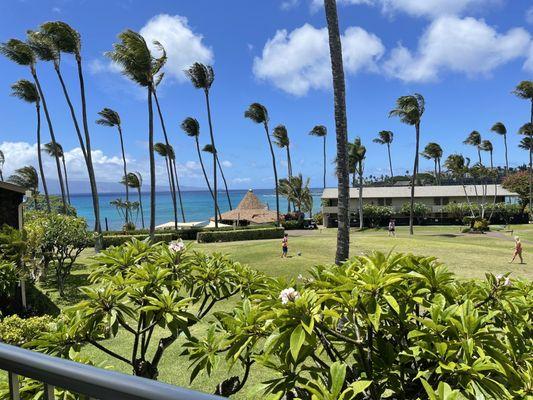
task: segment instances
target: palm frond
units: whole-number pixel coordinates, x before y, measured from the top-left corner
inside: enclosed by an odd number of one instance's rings
[[[168,149],[165,143],[164,143],[159,142],[154,144],[154,151],[158,154],[163,157],[167,157],[168,155]]]
[[[11,95],[29,103],[35,103],[39,102],[40,98],[35,84],[34,83],[24,79],[21,79],[13,84],[11,87],[12,91]]]
[[[8,178],[8,181],[14,184],[22,187],[27,189],[36,191],[38,189],[39,181],[38,175],[36,169],[32,166],[26,166],[15,170],[15,173]]]
[[[468,136],[463,142],[464,144],[479,147],[481,144],[482,140],[481,135],[478,131],[474,130]]]
[[[50,39],[55,45],[57,49],[61,52],[79,55],[81,51],[81,35],[67,23],[60,21],[54,21],[41,24],[40,28],[40,32],[44,35],[50,38]]]
[[[191,117],[187,117],[181,124],[181,128],[188,136],[193,137],[198,137],[200,134],[200,127],[199,123],[196,119]]]
[[[34,65],[36,61],[36,57],[31,47],[26,43],[18,39],[11,39],[6,42],[1,44],[0,45],[0,53],[19,65],[30,66]]]
[[[519,130],[518,133],[521,135],[529,136],[533,136],[533,124],[531,123],[527,123],[523,125],[522,125]]]
[[[194,87],[200,89],[209,90],[213,84],[215,76],[213,68],[211,66],[207,66],[199,62],[195,62],[194,64],[184,71],[186,75],[191,81]]]
[[[414,125],[419,124],[423,115],[425,111],[425,101],[422,95],[416,93],[412,95],[402,96],[396,100],[396,108],[389,112],[389,117],[399,117],[402,122],[409,125]]]
[[[491,131],[492,131],[500,135],[505,135],[507,134],[507,130],[505,126],[502,122],[497,122],[491,127]]]
[[[60,59],[60,55],[59,51],[55,45],[49,37],[37,31],[31,31],[31,30],[27,32],[27,42],[38,58],[43,61],[53,61],[58,63]]]
[[[287,130],[285,126],[281,124],[277,126],[276,126],[273,131],[274,143],[280,148],[284,148],[289,147],[290,143],[290,142]]]
[[[323,125],[317,125],[313,127],[313,129],[308,134],[312,136],[323,137],[327,135],[327,128]]]
[[[64,156],[64,152],[62,146],[58,142],[54,143],[50,142],[43,145],[43,149],[48,155],[60,158]]]
[[[97,120],[96,121],[97,124],[104,126],[113,127],[121,125],[121,121],[120,116],[117,112],[109,108],[105,108],[98,112],[98,114],[101,118]]]
[[[517,86],[513,92],[516,96],[520,98],[529,100],[533,100],[533,81],[521,81]]]
[[[262,105],[259,103],[252,103],[245,112],[244,114],[245,118],[251,119],[253,121],[257,123],[264,123],[269,121],[268,111],[267,111],[266,107]]]
[[[206,144],[202,149],[202,151],[212,154],[216,151],[215,150],[214,147],[210,144]]]

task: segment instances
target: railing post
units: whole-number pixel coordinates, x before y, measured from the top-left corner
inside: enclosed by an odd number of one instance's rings
[[[54,388],[55,387],[44,382],[44,399],[47,400],[55,400]]]
[[[9,382],[9,388],[10,400],[20,400],[20,395],[19,382],[18,375],[11,372],[8,372]]]

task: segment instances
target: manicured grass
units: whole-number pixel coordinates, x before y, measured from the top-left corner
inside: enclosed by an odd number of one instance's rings
[[[514,277],[533,279],[533,268],[529,265],[508,265],[513,246],[511,233],[499,231],[509,239],[490,237],[486,235],[462,235],[459,227],[416,227],[414,237],[409,237],[407,227],[399,227],[396,238],[388,238],[386,231],[380,230],[352,231],[350,251],[352,255],[367,253],[376,250],[387,252],[410,252],[415,254],[436,256],[461,278],[482,278],[486,272],[501,273],[512,271]],[[332,262],[335,254],[336,230],[328,229],[319,231],[299,233],[289,231],[290,258],[281,259],[281,240],[268,240],[230,243],[192,244],[193,249],[208,252],[219,252],[228,254],[234,259],[273,276],[282,276],[294,279],[299,273],[304,274],[313,265]],[[223,362],[211,378],[201,374],[191,386],[189,380],[188,361],[181,355],[183,339],[179,339],[166,352],[160,365],[160,374],[159,379],[166,382],[212,393],[216,385],[229,376],[243,375],[238,367],[228,373],[228,366]],[[80,259],[83,264],[74,270],[70,283],[71,288],[64,299],[58,298],[52,281],[42,287],[60,307],[64,307],[80,299],[77,288],[85,284],[90,267],[89,261],[92,250],[86,250]],[[272,376],[272,372],[263,368],[255,367],[248,383],[235,399],[247,399],[260,397],[254,393],[258,384]],[[82,351],[96,363],[103,362],[119,371],[131,373],[127,365],[111,358],[92,346],[86,346]],[[117,337],[102,342],[103,345],[128,358],[131,347],[131,335],[122,330]],[[533,238],[533,229],[529,226],[512,227],[525,241]],[[192,328],[192,332],[202,336],[212,319],[209,315],[201,322]],[[217,305],[213,311],[231,310],[239,299],[234,298]],[[524,255],[527,263],[530,244],[524,243]],[[156,339],[165,332],[155,331]]]

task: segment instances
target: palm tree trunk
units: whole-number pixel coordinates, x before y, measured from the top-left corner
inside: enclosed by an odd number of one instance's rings
[[[391,155],[390,143],[387,143],[388,156],[389,162],[390,171],[391,175],[391,179],[394,179],[393,169]]]
[[[218,165],[225,188],[225,190],[229,206],[230,210],[234,209],[232,207],[231,199],[229,193],[227,182],[219,159],[217,153],[217,157],[216,157]]]
[[[338,23],[336,0],[324,0],[325,13],[327,22],[334,94],[335,122],[336,129],[337,155],[338,197],[338,221],[337,244],[335,263],[339,264],[348,259],[349,255],[349,184],[348,161],[347,145],[348,141],[347,136],[347,126],[345,92],[345,84],[342,54],[342,48]]]
[[[505,162],[506,164],[505,173],[507,176],[509,171],[508,154],[507,141],[507,137],[505,133],[504,135],[503,134],[504,138],[505,158]]]
[[[169,157],[167,156],[164,157],[165,161],[166,169],[168,178],[169,186],[172,187],[172,182],[171,176],[173,176],[172,168],[169,164]],[[175,228],[177,231],[177,224],[175,224]]]
[[[51,119],[48,110],[45,98],[36,73],[34,69],[32,69],[32,75],[36,84],[42,103],[50,134],[52,145],[57,149],[57,143],[55,139],[55,136]],[[56,166],[57,170],[61,193],[64,214],[68,213],[67,212],[65,190],[62,171],[61,170],[61,166],[58,154],[54,151],[54,157],[56,162]]]
[[[214,201],[214,196],[205,168],[201,154],[198,137],[195,137],[197,151],[201,167],[207,186],[212,198],[213,198]],[[219,218],[220,216],[220,210],[218,210]]]
[[[529,154],[529,210],[530,210],[529,214],[529,218],[531,221],[533,213],[532,211],[533,199],[533,149],[531,145],[531,143],[533,140],[533,136],[531,133],[529,136],[530,141]],[[531,101],[531,111],[530,122],[533,126],[533,98]]]
[[[409,224],[409,230],[410,236],[414,234],[413,222],[414,218],[414,204],[415,188],[418,168],[419,156],[420,129],[420,125],[418,122],[415,127],[416,131],[416,151],[414,163],[413,173],[411,185],[410,211]]]
[[[479,148],[479,145],[477,149],[478,152],[479,164],[482,165],[482,161],[481,152]]]
[[[219,216],[216,211],[219,210],[218,203],[218,197],[217,174],[217,149],[215,145],[213,130],[211,115],[209,96],[209,92],[207,89],[204,91],[205,95],[206,103],[208,118],[209,127],[210,131],[211,144],[213,148],[213,188],[214,200],[215,224],[215,228],[218,228]]]
[[[80,54],[76,54],[76,58],[80,91],[82,111],[82,116],[85,138],[86,158],[86,162],[91,190],[95,220],[95,230],[97,234],[95,240],[95,250],[98,252],[102,247],[102,242],[99,200],[98,191],[92,159],[90,136],[88,127],[87,116],[87,110],[84,81],[81,56]]]
[[[66,156],[62,155],[62,161],[65,179],[65,183],[67,195],[67,199],[69,204],[71,204],[70,193],[69,187],[67,170],[66,165],[65,157]]]
[[[290,154],[289,146],[286,146],[287,160],[288,176],[289,182],[292,175],[292,168]],[[289,214],[291,211],[291,203],[289,199],[287,199],[288,211]]]
[[[323,144],[323,187],[325,190],[326,186],[326,165],[327,161],[326,150],[326,135],[324,135]]]
[[[434,170],[435,182],[438,184],[437,166],[437,158],[435,158],[434,161]]]
[[[175,180],[177,192],[179,200],[181,213],[183,222],[185,223],[186,221],[184,209],[183,204],[181,191],[179,182],[179,178],[176,165],[175,159],[173,159],[172,165],[173,167]]]
[[[364,226],[363,204],[363,179],[362,166],[361,169],[359,173],[359,216],[360,224],[359,229],[362,230]]]
[[[122,131],[120,123],[117,127],[118,129],[120,141],[122,155],[123,163],[123,168],[124,178],[127,183],[127,165],[126,161],[124,144],[123,140],[123,136]],[[129,207],[129,187],[126,183],[125,187],[126,193],[126,201]],[[125,214],[125,219],[126,225],[129,221],[129,211],[128,207],[126,207]]]
[[[39,170],[41,176],[41,180],[43,188],[45,195],[45,199],[47,207],[47,210],[50,214],[51,208],[50,201],[48,191],[42,160],[41,147],[41,124],[40,107],[39,103],[36,103],[37,123],[37,151]]]
[[[139,187],[137,188],[138,194],[139,203],[141,214],[141,218],[142,226],[143,230],[145,227],[144,216],[142,198],[141,191],[141,187]]]
[[[170,157],[169,160],[170,165],[169,172],[169,176],[171,195],[173,204],[174,218],[174,224],[176,231],[177,229],[178,218],[177,215],[176,190],[175,178],[172,172],[172,165],[176,161]],[[157,94],[154,88],[153,93],[154,97],[162,129],[164,136],[166,146],[170,146],[164,120],[158,99]],[[182,214],[184,223],[185,222],[184,213],[183,207],[181,207]],[[180,193],[180,199],[181,197],[181,191]]]
[[[438,176],[439,176],[438,180],[438,184],[441,185],[442,183],[441,179],[442,181],[441,164],[441,159],[439,156],[438,161]]]
[[[155,216],[156,198],[155,194],[156,184],[155,167],[154,144],[153,110],[152,99],[152,88],[148,86],[148,114],[149,150],[150,179],[150,225],[149,229],[150,237],[150,241],[153,242],[155,233]]]
[[[264,126],[267,138],[269,145],[272,161],[274,175],[275,183],[276,204],[277,222],[277,226],[280,226],[280,215],[279,198],[278,177],[276,164],[275,155],[269,133],[268,123],[265,120],[264,125]]]

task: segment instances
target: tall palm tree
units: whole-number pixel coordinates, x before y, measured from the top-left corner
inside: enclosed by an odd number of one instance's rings
[[[64,22],[60,21],[43,23],[40,27],[40,31],[43,35],[48,37],[59,53],[73,54],[76,61],[81,100],[82,116],[84,132],[84,138],[82,138],[76,116],[69,96],[58,68],[56,69],[70,112],[76,131],[84,157],[87,169],[91,191],[95,221],[95,231],[97,232],[95,245],[95,249],[98,251],[102,248],[101,226],[99,200],[98,191],[92,157],[90,133],[88,128],[87,109],[81,51],[81,35],[74,29]]]
[[[503,136],[504,141],[505,157],[505,172],[507,176],[509,169],[508,157],[507,138],[507,130],[505,126],[502,122],[496,122],[491,128],[491,130],[499,135]]]
[[[326,184],[326,162],[327,164],[326,157],[326,146],[327,128],[323,125],[317,125],[308,133],[312,136],[321,137],[323,138],[323,187],[325,190]]]
[[[174,227],[177,229],[178,220],[176,194],[176,188],[180,199],[180,204],[183,222],[185,222],[185,213],[182,202],[181,191],[179,186],[177,173],[173,172],[177,170],[175,163],[175,154],[172,150],[172,157],[170,157],[171,154],[167,152],[169,156],[167,159],[169,163],[169,167],[170,191],[173,205],[174,217]],[[156,78],[153,94],[165,142],[167,149],[171,147],[168,137],[163,115],[157,94],[157,88],[161,82],[164,76],[164,73],[160,73]],[[166,54],[164,47],[159,42],[155,41],[154,43],[158,49],[162,52],[164,58]]]
[[[199,122],[195,119],[191,117],[187,117],[182,123],[181,126],[182,130],[190,137],[193,137],[195,140],[196,147],[199,160],[201,167],[206,183],[208,189],[214,201],[214,194],[206,172],[201,153],[199,141],[200,129]],[[216,214],[220,214],[220,211],[215,211]]]
[[[396,116],[400,118],[401,122],[415,127],[416,139],[416,147],[411,185],[410,212],[409,227],[410,235],[414,234],[413,222],[414,218],[414,201],[415,187],[419,161],[420,131],[420,125],[422,117],[425,111],[425,102],[424,97],[420,94],[416,93],[413,95],[402,96],[396,100],[396,108],[390,111],[389,117]]]
[[[290,141],[286,127],[281,124],[274,128],[272,136],[273,136],[275,145],[281,149],[285,148],[286,150],[287,158],[288,178],[292,177],[292,163],[290,155]],[[290,207],[291,202],[289,200],[288,205],[288,212],[292,211]]]
[[[263,124],[267,138],[270,150],[272,161],[274,175],[275,185],[276,203],[277,221],[277,225],[280,226],[280,218],[279,197],[278,176],[277,172],[276,161],[268,126],[269,120],[268,109],[267,111],[266,107],[258,103],[252,103],[243,115],[247,118],[258,124]]]
[[[463,188],[465,195],[472,217],[475,217],[474,209],[473,208],[466,187],[464,180],[464,176],[468,170],[468,165],[463,156],[459,154],[450,154],[444,163],[445,168],[450,172],[455,179],[459,179]]]
[[[5,161],[5,156],[3,151],[1,149],[0,152],[0,181],[4,182],[3,172],[3,168]]]
[[[114,50],[106,53],[109,58],[122,67],[122,72],[137,84],[147,89],[148,121],[150,180],[150,238],[153,242],[155,231],[155,217],[156,203],[155,194],[156,184],[155,167],[154,144],[153,109],[152,100],[155,82],[154,78],[160,71],[166,61],[166,55],[158,58],[153,57],[144,38],[138,33],[131,30],[126,30],[118,35],[120,42],[113,45]]]
[[[373,142],[379,144],[388,146],[387,147],[389,164],[390,170],[391,178],[394,179],[394,176],[391,155],[391,149],[390,147],[393,141],[394,135],[392,131],[388,131],[384,130],[378,133],[378,137],[374,139],[373,138]]]
[[[35,104],[37,120],[36,128],[37,152],[38,165],[45,197],[48,212],[51,211],[50,201],[48,191],[46,178],[44,172],[41,149],[41,125],[40,102],[40,98],[35,84],[22,78],[11,86],[12,92],[12,96],[16,97],[26,102]],[[1,163],[3,165],[4,158],[2,152]]]
[[[493,150],[494,150],[492,142],[489,140],[483,140],[480,145],[480,150],[488,152],[490,156],[490,166],[492,170],[494,168],[493,161]]]
[[[519,130],[518,134],[525,136],[521,141],[519,146],[523,149],[529,150],[529,198],[530,210],[533,204],[532,193],[532,186],[533,156],[533,145],[532,147],[533,139],[533,123],[525,123]],[[533,213],[530,211],[530,220]]]
[[[338,265],[349,258],[349,229],[350,225],[349,212],[349,180],[348,157],[347,146],[348,142],[345,91],[345,83],[343,63],[342,48],[338,20],[336,0],[324,0],[324,6],[327,23],[334,95],[334,104],[337,150],[337,167],[336,165],[338,184],[338,221],[337,244],[335,261]]]
[[[159,142],[154,144],[154,151],[158,154],[165,159],[165,162],[168,179],[169,187],[172,193],[172,181],[171,176],[173,175],[172,171],[172,167],[170,164],[169,149],[166,144]],[[177,230],[177,225],[176,228]]]
[[[521,81],[517,86],[513,92],[516,96],[522,99],[530,101],[530,119],[529,123],[533,126],[533,81]],[[529,151],[530,164],[529,171],[529,198],[530,210],[533,203],[533,173],[532,162],[533,154],[533,150],[530,146]],[[526,130],[522,134],[528,135],[530,142],[533,141],[533,129]],[[530,218],[532,217],[533,213],[530,212]]]
[[[145,226],[143,208],[142,197],[141,192],[143,180],[140,172],[129,172],[126,177],[122,179],[121,183],[128,186],[133,189],[137,190],[139,206],[140,206],[142,226],[144,230]]]
[[[60,158],[62,162],[65,181],[68,203],[71,204],[70,193],[69,187],[67,170],[65,156],[63,148],[60,143],[55,142],[55,146],[52,142],[50,142],[43,145],[44,150],[48,155],[52,157],[56,157],[56,156]]]
[[[0,45],[0,52],[8,58],[19,65],[25,66],[29,67],[30,71],[35,83],[45,114],[50,134],[51,140],[55,145],[56,141],[54,131],[47,105],[38,77],[36,69],[36,57],[32,48],[26,43],[17,39],[11,39]],[[57,173],[61,191],[61,195],[63,206],[63,210],[66,215],[67,212],[67,204],[64,184],[60,161],[58,157],[55,157]]]
[[[38,174],[36,170],[33,166],[25,166],[15,170],[15,173],[8,178],[8,181],[14,184],[22,187],[32,192],[32,196],[34,201],[35,208],[37,209],[37,203],[36,194],[38,193],[39,179]]]
[[[122,128],[120,115],[115,111],[109,108],[103,108],[98,114],[101,118],[95,121],[99,125],[110,127],[116,127],[119,135],[123,164],[123,177],[126,177],[128,175],[127,170],[127,164],[125,154],[125,149],[124,145]],[[129,203],[129,186],[125,184],[126,196],[126,203],[130,204]],[[129,216],[128,207],[125,210],[125,220],[126,224],[130,221]]]
[[[213,68],[197,62],[190,67],[185,72],[188,77],[195,88],[204,90],[210,133],[211,144],[214,150],[213,155],[213,194],[214,194],[215,228],[218,228],[218,217],[217,210],[219,209],[218,204],[217,164],[217,149],[215,144],[211,114],[209,94],[210,89],[214,81],[215,76]]]
[[[443,151],[440,145],[433,142],[429,142],[426,146],[424,150],[421,154],[425,159],[432,160],[434,161],[434,173],[436,182],[440,185],[441,169],[441,160],[443,155]]]
[[[232,209],[232,205],[228,187],[227,183],[220,160],[217,152],[216,157],[216,159],[223,181],[228,202],[228,204],[231,211]],[[202,151],[212,154],[216,151],[215,150],[210,144],[207,144],[203,147]]]
[[[176,190],[179,198],[180,208],[184,224],[186,221],[180,185],[179,182],[179,177],[176,165],[176,155],[174,149],[172,145],[168,144],[167,147],[167,151],[169,162],[169,167],[172,168],[171,173],[174,179],[175,187],[174,193]]]
[[[479,162],[480,166],[482,163],[481,152],[481,148],[480,148],[482,141],[481,134],[477,131],[473,130],[463,142],[464,144],[468,145],[473,146],[477,149]]]
[[[349,143],[348,151],[349,153],[349,159],[353,162],[354,178],[354,184],[356,175],[358,179],[359,199],[358,198],[359,219],[360,229],[363,229],[364,225],[363,204],[363,181],[364,165],[364,161],[366,157],[366,147],[362,144],[361,140],[358,136],[353,143]]]
[[[302,212],[302,208],[307,208],[305,203],[309,203],[309,199],[307,198],[310,194],[310,190],[309,186],[310,180],[308,177],[305,181],[301,173],[297,175],[293,176],[286,179],[280,179],[279,185],[279,189],[280,193],[286,197],[288,201],[295,203],[295,208],[298,212]]]

